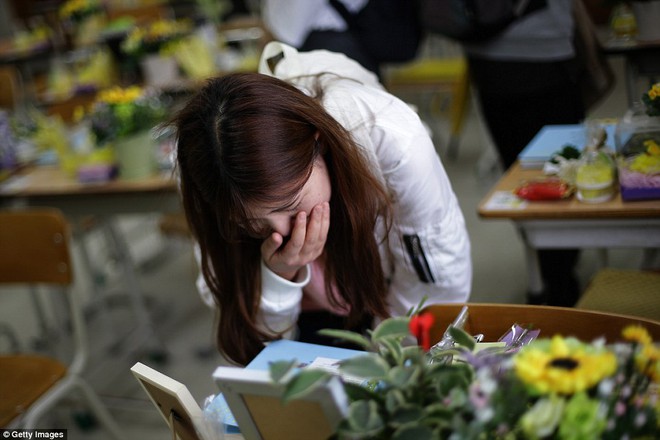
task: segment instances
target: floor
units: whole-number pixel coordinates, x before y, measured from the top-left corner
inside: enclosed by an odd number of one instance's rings
[[[211,347],[213,314],[200,300],[194,286],[196,270],[189,243],[182,239],[165,238],[158,233],[158,217],[122,218],[120,223],[131,244],[131,250],[138,265],[140,285],[148,301],[154,323],[154,333],[137,334],[133,331],[135,320],[122,296],[122,280],[110,253],[104,248],[100,237],[90,236],[92,246],[96,246],[94,256],[99,262],[97,282],[106,287],[116,298],[107,321],[98,314],[91,314],[89,321],[93,348],[88,377],[124,430],[126,440],[144,440],[172,438],[164,422],[128,370],[137,361],[144,362],[186,385],[199,404],[217,391],[210,374],[222,361]],[[472,302],[524,303],[526,285],[525,266],[521,242],[512,224],[507,221],[483,221],[476,215],[476,207],[501,172],[495,164],[493,153],[481,126],[473,105],[461,139],[458,157],[453,160],[444,156],[443,121],[427,121],[434,130],[439,151],[463,210],[472,242],[474,273]],[[68,439],[104,440],[110,438],[102,428],[86,426],[74,417],[82,408],[74,401],[67,401],[42,420],[43,428],[68,428]],[[36,333],[33,323],[22,318],[21,309],[29,306],[10,294],[0,299],[0,319],[20,329],[21,344],[29,344]],[[612,95],[594,111],[591,117],[620,117],[625,110],[625,94],[621,78]],[[610,265],[620,267],[635,267],[641,260],[641,253],[635,249],[610,251]],[[585,250],[578,267],[583,286],[598,268],[597,250]],[[75,285],[82,295],[89,291],[93,281],[90,277],[80,276]],[[622,73],[621,60],[613,59],[616,69]]]

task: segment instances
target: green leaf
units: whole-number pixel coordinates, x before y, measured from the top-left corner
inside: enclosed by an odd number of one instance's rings
[[[335,329],[323,329],[317,332],[319,335],[326,336],[331,338],[335,338],[354,343],[362,347],[367,351],[372,345],[369,339],[360,334],[353,332],[345,330]]]
[[[456,342],[458,344],[466,348],[471,351],[473,351],[476,345],[474,338],[462,329],[451,326],[449,328],[449,332],[451,336]]]
[[[287,384],[284,392],[282,398],[285,403],[287,403],[292,400],[304,397],[320,385],[328,381],[332,375],[324,371],[315,369],[311,369],[307,370],[302,370]]]
[[[383,400],[383,395],[374,391],[368,387],[366,387],[361,384],[357,384],[349,382],[343,383],[344,391],[345,391],[350,401],[365,400],[370,400],[379,401]]]
[[[417,422],[423,417],[424,413],[422,406],[408,404],[397,409],[390,419],[389,422],[390,425],[396,427],[401,427],[412,423]]]
[[[394,387],[403,389],[413,387],[417,384],[420,374],[420,370],[418,366],[410,365],[412,366],[397,366],[391,369],[388,373],[386,379]]]
[[[282,379],[291,371],[292,371],[297,363],[296,359],[288,361],[284,360],[282,361],[277,361],[269,363],[270,378],[275,382],[278,383],[282,382]]]
[[[392,389],[387,392],[385,402],[385,406],[388,412],[389,413],[393,413],[399,408],[405,404],[406,400],[404,395],[401,390],[397,389]]]
[[[406,315],[408,317],[410,317],[420,313],[422,311],[425,304],[428,299],[428,295],[424,295],[419,304],[409,309]]]
[[[433,431],[429,427],[422,425],[415,424],[406,426],[400,428],[395,431],[391,438],[393,440],[434,440]]]
[[[378,407],[376,403],[372,401],[358,401],[352,403],[349,407],[349,411],[347,419],[349,427],[353,430],[359,433],[367,433],[372,436],[374,436],[381,432],[386,427],[378,411]]]
[[[366,355],[347,359],[341,362],[339,368],[341,372],[351,375],[363,378],[382,378],[386,376],[389,366],[383,359],[376,355],[372,354],[368,354]]]
[[[409,318],[403,317],[397,317],[395,318],[389,318],[381,322],[374,330],[371,336],[372,339],[375,343],[384,338],[403,338],[410,335],[409,328]]]
[[[400,342],[394,341],[388,339],[380,340],[380,343],[387,353],[383,353],[383,351],[381,348],[381,354],[388,355],[392,358],[393,364],[403,364],[402,353],[402,348]]]

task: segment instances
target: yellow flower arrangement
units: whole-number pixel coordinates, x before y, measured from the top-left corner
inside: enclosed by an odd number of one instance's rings
[[[71,20],[75,22],[79,22],[92,15],[99,13],[103,11],[103,6],[99,0],[68,0],[59,8],[59,16],[64,20]]]
[[[650,116],[660,116],[660,83],[654,83],[651,87],[646,93],[642,95],[642,100],[646,107],[647,114]]]
[[[137,86],[132,86],[125,88],[116,86],[112,88],[99,92],[90,112],[87,116],[91,124],[92,131],[95,135],[98,144],[126,137],[152,128],[160,122],[165,114],[165,108],[158,95],[151,91]]]
[[[645,329],[636,325],[622,330],[623,342],[607,345],[603,339],[589,343],[557,335],[549,339],[538,339],[521,347],[487,348],[476,352],[473,338],[461,330],[452,327],[448,330],[458,346],[437,351],[425,349],[429,345],[423,335],[430,328],[418,325],[424,314],[409,318],[392,318],[385,320],[366,336],[340,330],[322,330],[321,334],[342,339],[359,345],[369,352],[339,362],[339,373],[310,369],[295,370],[296,360],[270,363],[272,380],[284,385],[284,402],[302,397],[332,376],[351,377],[343,382],[349,404],[346,417],[341,421],[332,439],[407,439],[424,440],[447,439],[477,440],[492,439],[513,440],[518,439],[607,440],[660,438],[660,422],[657,389],[659,382],[660,352]],[[410,346],[401,342],[413,332],[421,346]],[[447,362],[452,356],[460,361]]]
[[[133,56],[139,56],[146,54],[158,53],[167,49],[168,45],[181,39],[191,31],[192,27],[191,23],[187,20],[177,20],[162,19],[154,21],[145,27],[135,27],[122,42],[121,49],[126,53]]]

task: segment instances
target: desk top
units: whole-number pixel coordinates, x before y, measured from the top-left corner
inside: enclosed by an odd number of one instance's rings
[[[507,193],[511,195],[512,191],[524,181],[543,177],[543,170],[533,169],[524,169],[516,162],[501,178],[480,203],[478,209],[479,216],[488,219],[539,220],[594,219],[613,219],[660,218],[660,200],[652,200],[623,202],[619,193],[609,202],[593,204],[581,202],[573,196],[565,200],[540,202],[524,201],[520,203],[495,203],[499,198]]]
[[[55,166],[26,167],[19,171],[0,185],[0,198],[39,197],[53,196],[92,195],[159,192],[177,192],[176,182],[168,173],[155,175],[149,178],[132,181],[128,180],[115,180],[103,183],[81,183],[69,177],[59,168]]]

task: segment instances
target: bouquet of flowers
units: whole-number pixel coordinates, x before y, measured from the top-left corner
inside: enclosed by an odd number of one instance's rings
[[[186,20],[177,20],[161,19],[153,22],[145,27],[139,26],[134,28],[123,41],[121,45],[122,51],[127,54],[138,58],[143,55],[167,52],[170,45],[179,40],[190,33],[192,26],[190,22]]]
[[[158,94],[150,90],[144,89],[138,86],[131,86],[127,88],[115,87],[99,92],[90,112],[87,116],[91,124],[91,129],[96,138],[97,144],[101,145],[107,142],[124,138],[151,129],[161,121],[165,115],[165,105]]]
[[[649,116],[660,116],[660,83],[656,83],[645,93],[642,96],[642,100],[646,107],[646,111]]]
[[[75,23],[79,23],[91,16],[104,12],[103,6],[99,0],[69,0],[60,5],[59,12],[60,18],[66,21],[70,20]]]
[[[428,331],[434,320],[433,315],[417,314],[410,318],[392,318],[384,321],[367,336],[339,330],[324,330],[323,334],[348,340],[365,348],[370,353],[340,362],[339,374],[365,379],[362,383],[344,381],[344,388],[351,402],[345,419],[339,424],[335,437],[341,439],[591,439],[660,438],[658,419],[658,385],[660,381],[660,351],[644,328],[633,326],[623,330],[624,343],[606,346],[603,340],[586,343],[573,338],[555,336],[550,339],[538,339],[520,348],[504,348],[475,351],[474,338],[458,328],[450,328],[449,332],[457,344],[451,349],[439,351],[430,350]],[[285,384],[285,401],[301,397],[336,373],[321,370],[305,369],[294,372],[295,362],[282,361],[271,364],[271,375],[274,381]],[[412,332],[423,346],[401,344]]]

